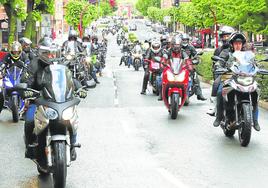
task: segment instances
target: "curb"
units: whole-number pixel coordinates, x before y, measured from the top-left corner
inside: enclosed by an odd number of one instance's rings
[[[259,106],[260,107],[266,110],[268,110],[268,102],[267,102],[260,100],[258,104]],[[198,75],[200,80],[201,81],[208,84],[212,85],[213,83],[213,81],[211,80],[205,80],[202,76]]]

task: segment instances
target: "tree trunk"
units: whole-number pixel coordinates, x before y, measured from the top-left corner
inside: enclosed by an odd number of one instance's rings
[[[16,14],[14,10],[11,8],[11,4],[14,2],[10,1],[12,2],[6,3],[5,2],[4,6],[6,13],[8,17],[8,24],[9,30],[8,43],[10,47],[11,44],[15,39],[17,24]]]
[[[35,19],[34,21],[32,13],[34,6],[34,0],[27,0],[27,15],[28,13],[26,20],[26,27],[24,32],[24,36],[30,39],[32,38],[32,35],[35,30],[32,30],[33,26],[31,25],[35,24]]]

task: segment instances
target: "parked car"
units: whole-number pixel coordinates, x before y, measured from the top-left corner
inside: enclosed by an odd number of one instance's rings
[[[200,39],[196,38],[192,40],[191,44],[196,48],[202,48],[202,41]]]
[[[135,24],[133,24],[129,26],[129,30],[132,31],[136,31],[137,29],[137,25]]]
[[[152,26],[152,25],[151,21],[146,21],[145,24],[147,26]]]

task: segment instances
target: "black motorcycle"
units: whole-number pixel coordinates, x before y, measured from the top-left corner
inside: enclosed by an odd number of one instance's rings
[[[31,158],[37,165],[37,169],[40,174],[52,174],[54,185],[55,188],[64,188],[66,184],[67,169],[71,164],[71,152],[72,148],[82,146],[79,144],[71,144],[75,142],[71,139],[76,133],[78,122],[77,107],[80,101],[79,99],[75,97],[75,92],[74,83],[72,78],[72,74],[66,66],[61,64],[51,64],[44,69],[44,73],[41,81],[44,86],[41,92],[30,89],[25,90],[28,91],[34,92],[36,108],[34,119],[35,124],[34,133],[36,136],[36,143],[28,147],[33,157]],[[46,80],[52,80],[49,82]]]

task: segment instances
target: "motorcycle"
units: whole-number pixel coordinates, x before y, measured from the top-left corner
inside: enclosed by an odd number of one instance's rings
[[[153,91],[154,94],[159,95],[160,90],[161,78],[161,71],[163,68],[163,64],[161,63],[165,61],[165,59],[164,58],[156,57],[152,60],[144,59],[144,62],[147,62],[149,66],[149,83],[152,87]]]
[[[268,70],[262,70],[258,69],[254,60],[254,54],[250,51],[241,51],[232,53],[233,59],[229,68],[225,69],[218,68],[216,71],[217,74],[221,75],[223,86],[221,94],[223,98],[223,104],[224,108],[223,119],[220,125],[224,133],[228,137],[232,137],[235,133],[237,129],[238,131],[239,139],[241,146],[246,146],[249,144],[251,137],[251,131],[254,124],[253,117],[254,116],[253,109],[253,104],[258,102],[259,92],[258,84],[256,80],[256,76],[258,73],[264,75],[268,74]],[[228,64],[225,60],[217,56],[213,56],[212,59],[215,61],[220,61],[224,62]],[[264,60],[268,62],[268,59]]]
[[[117,35],[117,43],[120,47],[121,43],[122,40],[120,35]]]
[[[3,76],[1,88],[0,90],[1,94],[1,100],[5,101],[3,102],[2,102],[4,106],[8,108],[12,113],[13,122],[18,122],[20,118],[24,111],[25,105],[25,103],[18,92],[18,88],[16,86],[21,83],[23,74],[25,74],[25,70],[28,70],[24,62],[18,61],[17,62],[13,62],[7,69],[3,63],[1,69],[2,70],[0,74]],[[0,111],[1,112],[2,108]]]
[[[133,55],[132,53],[133,59],[133,64],[135,71],[139,71],[140,66],[141,68],[142,62],[142,54],[140,53],[134,53]]]
[[[64,188],[66,184],[67,169],[71,164],[71,148],[76,147],[81,147],[81,144],[71,144],[72,135],[76,134],[76,130],[78,125],[78,120],[77,107],[81,100],[75,97],[75,92],[74,83],[69,69],[64,65],[53,62],[45,68],[43,80],[44,86],[42,92],[27,88],[26,91],[30,91],[34,93],[34,98],[32,95],[30,99],[35,99],[36,109],[34,120],[35,126],[33,131],[36,136],[36,143],[28,146],[32,156],[31,160],[36,163],[38,172],[42,175],[52,173],[53,180],[55,188]],[[51,82],[46,81],[49,78]]]
[[[179,111],[186,101],[188,97],[188,92],[187,94],[188,89],[189,79],[189,71],[187,68],[187,66],[181,58],[173,57],[170,61],[170,65],[167,65],[163,72],[162,81],[162,95],[164,103],[168,110],[170,114],[172,119],[176,119]]]
[[[123,57],[122,55],[120,64],[123,63],[126,65],[124,66],[128,66],[129,52],[125,51],[123,53]]]

